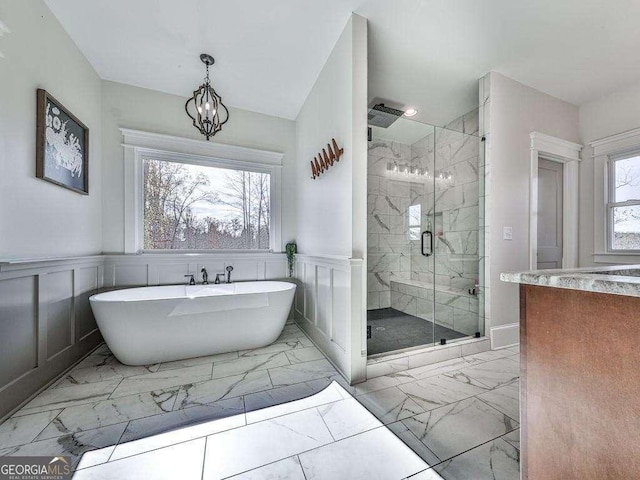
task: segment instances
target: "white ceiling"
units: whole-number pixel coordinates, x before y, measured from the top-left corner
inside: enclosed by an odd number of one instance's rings
[[[295,118],[346,23],[351,13],[364,0],[276,0],[268,2],[261,0],[44,0],[102,78],[188,97],[203,80],[206,70],[199,58],[200,53],[209,53],[217,60],[211,71],[212,83],[226,105],[287,118]]]
[[[233,0],[113,0],[92,3],[85,0],[44,0],[103,78],[186,96],[201,82],[204,72],[197,55],[207,51],[217,59],[212,71],[215,87],[228,105],[287,118],[295,118],[352,10],[369,19],[369,98],[377,96],[416,106],[419,112],[416,120],[441,125],[474,108],[477,102],[477,79],[492,69],[577,106],[640,80],[640,30],[637,25],[640,14],[640,2],[636,0],[282,0]]]

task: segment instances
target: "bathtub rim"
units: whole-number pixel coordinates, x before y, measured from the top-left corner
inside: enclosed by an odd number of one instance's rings
[[[128,303],[158,301],[193,299],[213,297],[217,298],[224,297],[265,294],[286,292],[297,288],[297,284],[293,282],[274,280],[256,280],[243,282],[241,281],[230,284],[220,284],[221,286],[243,284],[275,284],[284,288],[273,289],[256,292],[235,292],[223,294],[191,296],[183,294],[181,295],[171,295],[160,297],[146,298],[142,297],[126,298],[118,297],[118,294],[124,291],[141,291],[147,289],[152,289],[183,287],[201,287],[205,288],[209,287],[216,288],[218,284],[198,285],[170,284],[171,285],[153,285],[136,287],[120,288],[95,294],[89,297],[90,303]]]

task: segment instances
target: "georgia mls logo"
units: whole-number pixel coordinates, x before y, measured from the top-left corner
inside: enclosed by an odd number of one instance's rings
[[[0,457],[0,480],[67,480],[71,478],[71,467],[67,458],[62,456],[54,457]]]

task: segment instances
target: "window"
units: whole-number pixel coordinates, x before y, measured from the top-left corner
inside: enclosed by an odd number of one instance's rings
[[[229,168],[217,165],[213,162],[199,162],[189,163],[150,157],[142,159],[143,229],[141,233],[143,250],[269,250],[272,238],[271,193],[271,173],[243,169]]]
[[[609,249],[613,251],[640,251],[640,153],[635,155],[609,159],[609,201],[607,205],[608,215],[608,227]]]
[[[409,206],[409,219],[408,223],[409,231],[409,240],[420,240],[421,222],[421,204],[417,204]]]

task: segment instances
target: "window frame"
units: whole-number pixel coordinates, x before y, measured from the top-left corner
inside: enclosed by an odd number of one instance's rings
[[[612,155],[608,155],[606,167],[606,179],[607,191],[605,209],[605,219],[606,243],[607,252],[611,254],[640,254],[640,249],[614,249],[613,245],[614,227],[613,229],[614,216],[613,212],[615,207],[633,206],[640,206],[640,198],[636,199],[619,202],[615,202],[615,166],[617,161],[624,160],[636,157],[640,157],[640,147],[633,150],[618,154]]]
[[[124,203],[124,222],[122,227],[124,254],[166,254],[176,255],[215,254],[222,255],[229,254],[258,255],[282,251],[282,172],[284,153],[172,136],[123,128],[120,128],[124,141],[124,183],[123,187]],[[270,245],[268,250],[228,249],[164,249],[144,250],[144,216],[143,162],[144,158],[186,163],[270,174]]]
[[[420,234],[422,230],[422,225],[421,221],[422,217],[422,204],[420,203],[409,205],[407,212],[407,237],[410,242],[415,242],[420,241]],[[411,207],[416,206],[420,207],[420,212],[418,216],[419,219],[417,224],[411,224]],[[416,239],[411,238],[411,230],[416,228],[418,229],[418,235]]]

